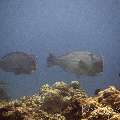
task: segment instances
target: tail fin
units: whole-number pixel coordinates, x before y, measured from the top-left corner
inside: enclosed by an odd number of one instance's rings
[[[50,66],[56,65],[56,57],[52,54],[50,53],[47,59],[47,67],[52,67]]]

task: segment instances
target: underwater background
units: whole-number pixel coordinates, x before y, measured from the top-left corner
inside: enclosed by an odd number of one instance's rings
[[[1,57],[10,52],[17,51],[22,51],[27,53],[31,53],[37,57],[37,71],[30,75],[19,75],[17,76],[12,73],[8,73],[0,70],[0,80],[4,81],[8,83],[8,95],[15,98],[25,95],[30,95],[34,93],[42,85],[47,83],[52,84],[57,81],[63,81],[68,82],[74,80],[79,80],[82,88],[86,90],[89,95],[92,95],[97,88],[104,88],[110,85],[114,85],[120,89],[120,78],[118,74],[120,73],[120,17],[120,0],[103,0],[99,1],[93,0],[89,1],[89,0],[34,0],[0,0],[0,57]],[[61,55],[73,51],[90,51],[94,53],[102,55],[104,58],[104,72],[98,76],[92,77],[86,77],[88,76],[77,78],[73,73],[66,72],[59,67],[47,68],[46,59],[49,53],[52,53],[56,55]]]

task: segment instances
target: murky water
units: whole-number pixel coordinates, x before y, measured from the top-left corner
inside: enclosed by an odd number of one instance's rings
[[[103,0],[99,1],[93,0],[85,0],[81,1],[77,0],[23,0],[1,0],[0,3],[0,55],[1,57],[10,52],[17,51],[23,51],[27,53],[31,53],[37,56],[37,71],[30,75],[21,75],[17,76],[12,73],[7,73],[1,70],[0,71],[0,80],[4,81],[8,83],[8,93],[11,97],[15,98],[24,95],[30,95],[34,93],[40,86],[46,83],[51,84],[55,82],[60,80],[68,82],[72,80],[79,80],[81,84],[81,87],[85,89],[89,94],[93,94],[95,89],[100,88],[104,88],[110,85],[114,85],[120,88],[120,78],[118,75],[120,72],[120,53],[119,55],[120,47],[120,0]],[[69,72],[66,72],[62,69],[58,67],[54,67],[49,69],[46,66],[46,59],[50,52],[56,55],[61,55],[75,50],[80,51],[90,51],[103,56],[104,58],[104,72],[98,76],[92,77],[82,77],[78,78],[73,74]]]

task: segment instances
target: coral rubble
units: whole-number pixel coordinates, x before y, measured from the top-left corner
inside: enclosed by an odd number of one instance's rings
[[[96,96],[90,97],[85,93],[85,91],[80,88],[80,85],[78,81],[73,81],[69,84],[67,84],[63,82],[57,82],[51,86],[47,85],[49,84],[44,85],[40,88],[38,92],[31,96],[25,96],[15,100],[7,102],[4,102],[0,101],[0,120],[120,120],[120,91],[118,90],[113,86],[111,86],[106,89],[102,91],[99,91]]]

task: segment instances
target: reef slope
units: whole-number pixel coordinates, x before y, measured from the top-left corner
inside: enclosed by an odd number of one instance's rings
[[[85,91],[80,88],[80,85],[78,81],[73,81],[69,84],[67,84],[61,81],[62,82],[57,82],[51,86],[47,85],[49,84],[44,85],[40,88],[38,92],[31,96],[24,96],[18,99],[7,102],[0,101],[0,120],[120,120],[120,91],[118,90],[113,86],[109,86],[107,89],[99,91],[96,95],[91,97],[87,95]]]

